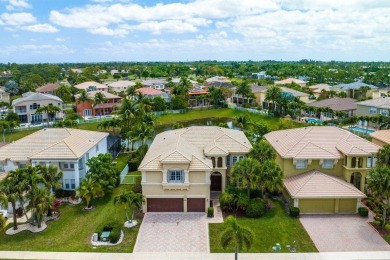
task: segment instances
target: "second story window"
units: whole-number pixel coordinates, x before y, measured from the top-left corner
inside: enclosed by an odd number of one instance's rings
[[[388,116],[389,115],[389,111],[386,109],[381,109],[380,112],[381,115],[384,116]]]
[[[306,169],[308,164],[308,161],[306,160],[297,160],[296,163],[296,169]]]
[[[334,164],[334,160],[324,160],[322,166],[322,168],[326,169],[330,169],[333,168]]]
[[[370,107],[369,112],[371,114],[376,114],[377,112],[377,108],[373,107]]]
[[[182,170],[169,170],[167,176],[168,180],[166,180],[170,183],[184,183],[184,171]]]
[[[63,169],[66,170],[74,170],[74,163],[63,163]]]
[[[40,108],[40,104],[34,103],[31,105],[30,106],[30,110],[34,110]]]
[[[375,166],[377,158],[376,160],[376,157],[367,157],[367,161],[366,166],[367,168],[371,168]]]

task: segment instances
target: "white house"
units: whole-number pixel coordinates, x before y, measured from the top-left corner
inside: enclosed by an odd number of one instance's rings
[[[43,129],[16,141],[6,145],[0,148],[0,179],[4,178],[7,172],[30,165],[53,165],[63,172],[62,185],[63,189],[68,190],[73,190],[77,188],[88,170],[86,163],[89,159],[96,156],[101,153],[107,153],[107,139],[108,133],[66,128],[50,128],[48,129]]]

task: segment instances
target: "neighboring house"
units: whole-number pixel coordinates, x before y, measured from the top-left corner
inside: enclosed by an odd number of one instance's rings
[[[75,85],[74,87],[80,90],[83,90],[87,92],[92,91],[108,91],[108,86],[105,85],[97,82],[89,81],[90,82],[86,82]]]
[[[13,100],[12,104],[14,112],[18,114],[21,123],[39,123],[48,121],[48,115],[45,113],[40,114],[36,114],[36,110],[41,107],[49,105],[58,106],[62,112],[56,113],[55,118],[57,120],[63,118],[63,111],[62,113],[63,105],[63,101],[58,97],[53,95],[34,92],[28,92],[21,95],[23,97]]]
[[[179,84],[181,82],[181,78],[172,78],[172,83],[177,84]],[[193,85],[191,86],[195,86],[199,84],[198,82],[190,79],[187,80]]]
[[[252,78],[259,79],[257,80],[264,79],[268,79],[275,80],[278,78],[275,76],[271,76],[266,74],[266,71],[260,71],[262,72],[254,73],[251,74]]]
[[[2,147],[0,147],[0,175],[5,176],[6,172],[31,165],[53,165],[63,172],[62,184],[62,188],[66,190],[73,190],[79,187],[81,182],[88,170],[87,161],[91,158],[96,156],[101,153],[107,153],[107,139],[108,133],[75,129],[61,128],[47,128],[36,132]]]
[[[76,103],[76,110],[79,115],[84,117],[85,116],[97,116],[110,115],[115,108],[121,106],[121,102],[122,98],[116,95],[103,91],[91,91],[86,93],[91,100],[89,101],[85,101],[81,103],[78,102],[78,98],[80,97],[80,94],[75,95]],[[98,93],[102,93],[105,98],[106,98],[106,102],[102,104],[94,104],[94,100],[95,96]]]
[[[222,76],[215,76],[213,77],[208,78],[204,81],[209,84],[214,83],[229,83],[231,82],[230,78]]]
[[[208,106],[210,104],[209,99],[204,96],[209,93],[207,87],[201,86],[203,87],[195,87],[190,90],[188,94],[189,96],[189,106],[192,107]]]
[[[4,88],[0,88],[0,102],[8,102],[6,103],[10,102],[10,97],[9,93],[6,92]]]
[[[164,79],[149,79],[141,81],[141,83],[143,86],[153,88],[157,90],[164,90],[167,83],[168,82]]]
[[[171,99],[171,95],[167,93],[161,91],[157,89],[155,89],[151,87],[144,87],[136,90],[139,94],[140,93],[146,97],[152,99],[158,96],[159,96],[165,99],[167,103],[170,103]]]
[[[356,115],[359,116],[377,116],[375,115],[389,116],[390,102],[390,97],[380,97],[380,98],[365,100],[366,101],[357,102],[357,108]]]
[[[80,74],[82,73],[82,69],[76,68],[72,69],[70,69],[71,71],[79,75]]]
[[[120,72],[118,70],[114,69],[110,71],[111,76],[112,75],[119,74]]]
[[[55,95],[55,91],[59,86],[59,84],[57,83],[49,83],[47,84],[42,86],[36,89],[36,92],[40,93],[45,94]]]
[[[142,192],[146,201],[143,207],[143,212],[205,212],[210,204],[210,193],[224,191],[227,183],[226,179],[232,166],[247,155],[252,147],[244,133],[240,131],[212,126],[195,126],[187,128],[167,131],[157,135],[140,165],[139,169],[142,173]]]
[[[8,70],[6,71],[2,71],[2,73],[0,74],[2,78],[10,78],[12,76],[12,72]]]
[[[383,88],[378,88],[378,89],[373,91],[372,94],[372,99],[375,99],[381,97],[385,97],[389,96],[390,92],[390,87],[387,87]]]
[[[346,113],[346,116],[349,117],[354,116],[356,113],[357,106],[356,104],[356,100],[349,98],[339,98],[334,98],[326,99],[307,104],[308,105],[306,106],[320,108],[318,107],[325,108],[329,108],[333,110],[334,111],[340,111]],[[329,112],[322,112],[317,115],[315,112],[310,113],[309,111],[304,111],[304,113],[308,116],[313,116],[317,117],[321,120],[324,121],[331,120],[337,118],[337,116]]]
[[[315,85],[309,86],[309,88],[313,93],[316,98],[318,98],[318,97],[323,91],[328,92],[330,91],[332,87],[330,85],[326,84],[317,84]]]
[[[377,90],[379,88],[378,87],[364,83],[361,81],[357,81],[352,83],[346,84],[341,84],[333,86],[332,89],[336,91],[336,92],[340,92],[342,91],[346,92],[348,97],[356,99],[363,98],[367,98],[372,96],[373,92]],[[366,93],[364,97],[361,96],[361,92],[360,88],[364,86],[369,88]]]
[[[126,91],[129,87],[135,86],[136,83],[134,81],[124,80],[121,80],[107,84],[109,91],[113,92],[117,92],[118,93],[122,91]]]
[[[266,134],[265,138],[273,147],[277,154],[276,161],[284,173],[284,196],[292,206],[299,207],[301,213],[356,213],[361,204],[361,199],[365,197],[366,178],[370,170],[376,163],[376,154],[381,147],[340,128],[324,126],[318,126],[276,131]]]
[[[372,137],[372,141],[373,143],[378,145],[382,147],[385,145],[390,144],[390,130],[381,130],[374,132],[369,135]]]
[[[277,85],[286,85],[294,83],[302,87],[306,87],[306,81],[300,80],[301,79],[292,78],[288,78],[283,80],[277,81],[275,81],[274,84]]]

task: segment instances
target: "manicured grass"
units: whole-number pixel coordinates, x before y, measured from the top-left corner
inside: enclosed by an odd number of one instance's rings
[[[122,182],[122,184],[135,184],[137,179],[140,178],[141,178],[142,173],[139,171],[132,171],[134,172],[129,172],[125,177]]]
[[[384,241],[387,241],[390,245],[390,235],[386,235],[382,237],[386,240]]]
[[[123,170],[131,156],[131,154],[125,153],[124,154],[120,154],[115,160],[118,170],[121,171]]]
[[[48,223],[48,229],[43,232],[35,234],[25,231],[12,236],[8,236],[4,234],[0,234],[0,250],[17,250],[22,251],[26,250],[33,251],[63,251],[86,252],[132,252],[133,250],[140,225],[130,229],[122,228],[125,233],[123,242],[117,246],[104,246],[93,248],[89,241],[93,233],[99,228],[109,223],[116,223],[123,225],[126,220],[125,213],[123,207],[118,207],[113,204],[113,198],[123,190],[127,189],[131,190],[131,185],[123,185],[115,189],[114,193],[105,197],[92,202],[96,208],[91,211],[83,211],[85,203],[76,206],[66,205],[60,208],[61,215],[59,219]]]
[[[292,218],[287,215],[282,207],[281,203],[274,201],[274,208],[263,217],[258,219],[244,218],[238,218],[238,223],[244,227],[249,228],[254,233],[254,239],[252,247],[248,252],[255,253],[276,252],[271,249],[276,243],[280,243],[282,250],[277,252],[289,252],[285,245],[292,245],[295,240],[297,244],[296,248],[298,252],[317,252],[317,250],[311,239],[297,218]],[[220,244],[220,238],[221,234],[226,227],[226,225],[221,223],[222,224],[209,224],[210,249],[212,253],[230,252],[234,252],[234,245],[224,250]]]

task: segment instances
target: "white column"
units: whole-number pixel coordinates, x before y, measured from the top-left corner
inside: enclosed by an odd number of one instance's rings
[[[79,168],[78,163],[77,161],[74,165],[75,169],[75,184],[76,190],[80,185],[80,179]]]
[[[167,170],[163,170],[162,172],[163,174],[163,178],[162,183],[164,183],[162,184],[167,183]]]
[[[294,199],[294,207],[297,207],[298,209],[299,205],[299,200],[298,199]]]
[[[142,177],[141,181],[142,183],[146,183],[146,172],[143,171],[142,173]]]
[[[184,183],[188,184],[189,182],[189,170],[186,170],[184,171],[185,175]]]

